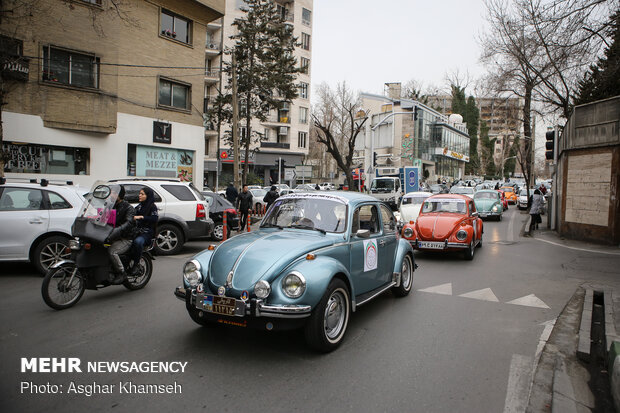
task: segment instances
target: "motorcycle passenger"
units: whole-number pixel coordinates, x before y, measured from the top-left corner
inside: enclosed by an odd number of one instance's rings
[[[108,253],[110,258],[115,276],[111,281],[112,284],[122,283],[125,277],[124,267],[119,255],[128,251],[132,244],[132,236],[134,221],[135,210],[128,202],[124,200],[125,190],[121,185],[114,207],[116,211],[116,226],[108,238],[108,240],[111,244],[108,249]]]
[[[155,229],[158,219],[158,210],[155,204],[155,199],[153,190],[148,187],[143,187],[139,193],[139,204],[136,206],[134,220],[136,224],[134,231],[135,237],[131,246],[131,256],[133,264],[129,271],[129,275],[136,276],[140,270],[139,264],[144,245],[150,244],[155,233]]]

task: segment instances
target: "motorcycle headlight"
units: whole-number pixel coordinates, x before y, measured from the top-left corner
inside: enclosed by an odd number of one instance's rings
[[[185,264],[183,271],[184,278],[188,283],[192,287],[196,287],[202,280],[201,266],[199,262],[195,260],[191,260]]]
[[[456,238],[461,241],[465,240],[466,239],[468,234],[467,231],[463,230],[459,230],[456,235]]]
[[[79,250],[80,248],[80,244],[79,240],[74,239],[70,239],[72,240],[69,240],[69,248],[72,250]]]
[[[403,234],[405,238],[409,238],[413,236],[413,232],[412,228],[408,227],[404,229]]]
[[[254,292],[257,297],[261,299],[267,298],[269,295],[271,291],[271,287],[270,287],[269,283],[263,280],[259,280],[255,285],[254,288]]]
[[[304,292],[306,288],[306,281],[302,274],[296,271],[293,271],[286,276],[282,281],[282,288],[284,293],[290,298],[297,298],[301,296]]]

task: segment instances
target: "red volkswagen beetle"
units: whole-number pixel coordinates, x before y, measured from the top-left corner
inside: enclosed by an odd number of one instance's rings
[[[463,251],[465,260],[473,260],[475,248],[482,246],[483,223],[478,216],[473,199],[463,195],[451,194],[438,194],[425,199],[416,223],[408,223],[403,226],[402,233],[403,237],[409,241],[415,250]]]

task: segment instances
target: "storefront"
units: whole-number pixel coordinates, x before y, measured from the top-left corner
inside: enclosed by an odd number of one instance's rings
[[[194,165],[195,151],[183,149],[166,148],[129,144],[127,154],[127,175],[131,176],[152,177],[177,178],[183,181],[194,181]]]

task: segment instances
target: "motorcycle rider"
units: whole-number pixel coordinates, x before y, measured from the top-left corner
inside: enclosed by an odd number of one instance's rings
[[[126,275],[124,267],[119,255],[129,251],[133,241],[132,235],[134,223],[135,209],[128,202],[124,200],[125,190],[121,185],[114,207],[116,211],[116,224],[114,229],[108,238],[106,243],[111,243],[108,252],[112,265],[113,270],[115,274],[114,278],[109,281],[113,284],[119,284],[123,282]]]

